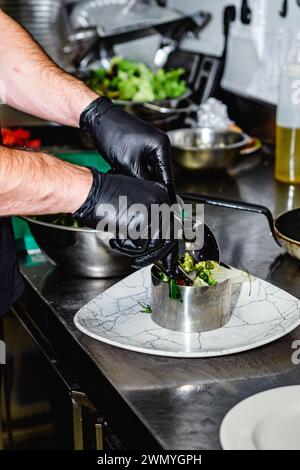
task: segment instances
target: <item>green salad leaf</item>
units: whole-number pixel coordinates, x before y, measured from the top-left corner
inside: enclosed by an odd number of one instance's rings
[[[169,294],[170,298],[178,301],[182,301],[181,286],[200,287],[215,286],[219,283],[214,277],[214,271],[221,266],[217,262],[208,260],[199,262],[196,262],[191,254],[186,251],[178,260],[178,264],[182,270],[184,270],[186,274],[194,273],[194,280],[190,279],[190,281],[185,278],[183,278],[179,271],[175,278],[168,277],[163,271],[159,270],[159,278],[164,282],[169,283]]]
[[[174,300],[176,300],[182,302],[181,290],[176,281],[174,278],[169,278],[169,297]]]
[[[142,63],[131,61],[115,55],[111,62],[111,66],[109,70],[100,69],[92,71],[87,83],[95,92],[102,94],[111,99],[126,100],[130,100],[136,102],[150,102],[156,100],[162,100],[170,98],[176,98],[184,95],[187,89],[186,81],[182,78],[185,72],[183,68],[179,68],[167,71],[161,68],[157,72],[153,72],[149,67]]]
[[[195,269],[195,262],[193,257],[187,252],[183,255],[183,256],[179,258],[179,263],[182,269],[188,274],[194,271]]]

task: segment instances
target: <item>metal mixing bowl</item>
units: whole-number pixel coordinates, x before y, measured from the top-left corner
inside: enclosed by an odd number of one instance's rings
[[[227,129],[197,128],[184,129],[184,128],[167,132],[171,141],[173,158],[179,166],[187,170],[197,171],[198,170],[204,170],[227,169],[233,164],[235,158],[244,146],[249,143],[250,139],[248,135]]]
[[[217,329],[223,326],[230,320],[231,312],[231,295],[232,279],[225,280],[214,286],[203,287],[185,286],[179,287],[181,292],[182,302],[170,298],[169,293],[169,284],[160,280],[157,274],[157,269],[154,265],[151,272],[152,286],[152,319],[155,323],[164,328],[175,331],[188,333],[209,331]]]
[[[29,225],[32,233],[42,251],[48,256],[50,260],[69,273],[77,276],[93,278],[100,278],[115,277],[126,274],[131,271],[130,260],[131,259],[112,250],[109,244],[109,240],[113,235],[86,228],[72,228],[65,226],[57,225],[30,218],[24,218]]]

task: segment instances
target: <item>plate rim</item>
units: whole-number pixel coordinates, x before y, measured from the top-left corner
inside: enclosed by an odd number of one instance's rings
[[[208,358],[213,357],[227,356],[244,352],[264,346],[273,342],[287,335],[297,328],[300,324],[300,318],[298,324],[293,324],[289,329],[288,327],[285,331],[264,340],[249,344],[244,347],[238,347],[224,350],[193,353],[180,353],[157,350],[145,349],[141,347],[126,345],[110,339],[102,337],[101,338],[95,334],[91,332],[81,325],[79,323],[77,319],[77,312],[74,318],[74,322],[77,328],[83,333],[102,343],[108,344],[117,348],[149,355],[153,355],[163,357],[179,358],[186,359],[195,359],[204,357]],[[191,334],[190,332],[185,334]]]
[[[222,449],[226,451],[231,450],[242,450],[239,445],[237,447],[236,442],[243,443],[245,440],[236,441],[236,437],[234,440],[235,444],[233,447],[229,441],[233,439],[228,436],[228,426],[230,426],[230,421],[234,420],[232,424],[233,426],[236,415],[242,414],[245,406],[249,405],[249,403],[254,402],[253,408],[255,408],[255,402],[261,398],[265,397],[272,394],[275,395],[279,394],[283,391],[288,391],[299,389],[300,393],[300,384],[295,384],[293,385],[279,386],[264,390],[251,395],[235,404],[225,415],[222,420],[219,430],[219,439]],[[245,450],[258,450],[250,439],[249,439],[247,447],[243,448]],[[254,424],[257,424],[262,417],[258,417]],[[248,431],[250,436],[254,428],[254,426]],[[271,410],[266,410],[265,416],[269,414]]]
[[[131,345],[127,345],[120,343],[116,340],[111,339],[99,336],[85,328],[78,320],[81,312],[89,303],[94,301],[112,289],[117,285],[127,279],[137,274],[140,271],[136,271],[112,286],[97,297],[89,302],[76,312],[73,320],[75,325],[81,332],[94,339],[102,343],[108,344],[117,348],[144,354],[165,357],[191,359],[226,356],[241,353],[267,345],[285,336],[300,326],[300,314],[296,323],[296,321],[285,330],[278,333],[271,337],[242,346],[235,347],[224,350],[225,349],[207,351],[203,350],[198,352],[186,352],[164,351],[160,349],[147,349],[142,347]],[[253,275],[252,277],[256,280],[262,281],[267,284],[275,287],[292,297],[299,302],[299,299],[286,291],[268,282]],[[143,271],[150,270],[151,267],[142,268]],[[156,328],[160,328],[157,324]],[[189,335],[192,333],[185,333]]]

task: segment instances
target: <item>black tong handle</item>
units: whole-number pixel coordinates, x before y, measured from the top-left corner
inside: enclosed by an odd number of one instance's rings
[[[182,199],[187,200],[198,202],[204,204],[238,210],[256,213],[264,215],[267,218],[271,233],[274,240],[280,247],[281,245],[276,235],[274,227],[274,221],[273,216],[271,212],[267,207],[260,205],[237,201],[228,200],[219,198],[202,195],[195,193],[182,192],[178,194]]]

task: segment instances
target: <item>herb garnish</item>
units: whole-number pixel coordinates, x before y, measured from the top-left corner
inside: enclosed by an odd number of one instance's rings
[[[141,309],[140,313],[144,313],[151,314],[152,312],[152,306],[147,304],[145,305],[141,304],[143,303],[137,303],[142,307],[142,311]]]

